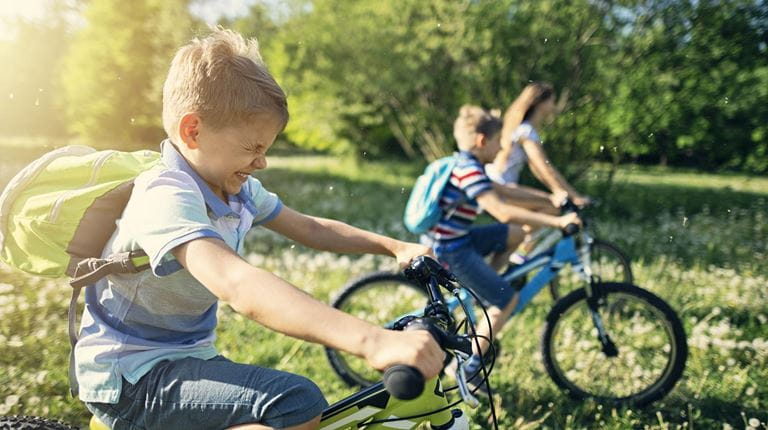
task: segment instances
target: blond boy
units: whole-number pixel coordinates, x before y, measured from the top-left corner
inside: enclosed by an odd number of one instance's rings
[[[250,265],[241,258],[245,233],[254,225],[261,225],[311,248],[339,252],[393,255],[402,264],[430,250],[420,245],[406,243],[357,229],[341,222],[304,215],[284,205],[276,195],[266,190],[251,174],[267,166],[266,153],[289,119],[285,95],[261,61],[256,43],[227,30],[217,30],[204,39],[195,40],[180,49],[173,60],[163,90],[163,124],[169,138],[162,143],[162,166],[139,175],[129,202],[103,255],[140,248],[150,256],[152,269],[139,274],[112,276],[88,289],[80,339],[75,354],[81,398],[99,419],[114,429],[175,429],[268,428],[315,429],[326,402],[317,386],[303,377],[259,366],[234,363],[219,355],[214,346],[217,303],[222,300],[240,313],[275,331],[359,355],[377,369],[403,363],[416,367],[429,379],[441,370],[443,353],[427,332],[394,332],[381,329],[324,305],[272,273]]]

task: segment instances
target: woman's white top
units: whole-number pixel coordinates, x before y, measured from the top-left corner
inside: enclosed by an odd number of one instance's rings
[[[503,172],[497,172],[494,163],[486,164],[485,168],[487,176],[495,182],[503,185],[510,184],[517,184],[523,167],[527,164],[528,158],[522,145],[522,141],[527,139],[538,143],[542,143],[538,133],[528,121],[523,121],[515,130],[512,135],[512,150],[507,160],[506,167]]]

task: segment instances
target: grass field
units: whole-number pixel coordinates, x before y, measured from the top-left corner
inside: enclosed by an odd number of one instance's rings
[[[566,398],[546,376],[539,353],[539,337],[545,313],[553,303],[545,293],[511,324],[501,340],[504,351],[493,377],[501,428],[765,428],[768,421],[768,221],[768,178],[705,174],[625,167],[607,190],[598,171],[579,186],[602,201],[594,211],[599,236],[617,243],[632,256],[637,283],[666,299],[681,315],[689,337],[690,355],[684,378],[666,399],[644,409],[612,409],[592,402],[580,403]],[[64,281],[32,278],[0,265],[0,413],[55,416],[84,426],[88,416],[83,405],[68,397],[66,315],[69,290]],[[270,159],[270,167],[257,175],[268,188],[278,193],[287,205],[314,215],[337,218],[371,230],[401,238],[415,238],[404,230],[400,219],[409,188],[420,166],[344,161],[315,156]],[[272,333],[222,306],[217,347],[233,360],[255,363],[305,375],[316,381],[331,402],[351,393],[332,373],[320,347]],[[272,271],[325,301],[352,278],[377,269],[394,269],[394,262],[382,257],[339,256],[308,250],[268,231],[254,230],[249,239],[249,261]],[[7,148],[0,164],[0,186],[31,158],[30,151]],[[473,412],[476,429],[487,428],[488,405]]]

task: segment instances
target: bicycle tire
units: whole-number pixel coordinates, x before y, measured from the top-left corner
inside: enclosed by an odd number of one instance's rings
[[[595,291],[599,291],[598,296],[603,302],[608,303],[607,297],[614,295],[619,306],[623,306],[631,299],[637,300],[652,309],[653,316],[662,320],[670,341],[669,358],[661,374],[652,384],[636,393],[624,396],[607,396],[591,393],[571,380],[561,366],[557,364],[555,348],[553,342],[555,333],[559,329],[558,324],[571,310],[579,306],[587,307],[585,289],[580,289],[572,292],[556,303],[547,316],[541,343],[544,366],[551,379],[571,397],[577,399],[591,398],[595,400],[620,406],[628,405],[642,407],[662,398],[671,391],[683,374],[688,354],[686,335],[682,324],[676,312],[663,300],[651,292],[630,284],[620,283],[602,283],[597,286]],[[590,375],[593,379],[603,377],[607,375]],[[610,333],[611,327],[606,324],[606,330]],[[598,368],[590,362],[590,369]],[[625,346],[617,345],[620,350]],[[589,323],[583,324],[595,327]],[[620,335],[616,338],[625,338]],[[569,370],[574,367],[568,366]],[[625,356],[630,358],[631,354]]]
[[[594,254],[601,253],[615,259],[622,268],[622,279],[601,279],[604,281],[619,282],[633,284],[634,278],[629,257],[616,245],[608,241],[595,238],[592,243],[590,252]],[[562,297],[560,285],[558,280],[561,275],[552,280],[549,285],[550,294],[555,302]],[[603,275],[599,273],[595,273],[599,276]]]
[[[353,281],[342,289],[338,295],[331,301],[331,306],[346,312],[351,311],[345,307],[356,296],[361,296],[366,290],[374,287],[378,284],[392,283],[401,286],[422,297],[426,305],[428,295],[424,289],[406,278],[403,274],[390,272],[376,272],[364,276]],[[351,356],[331,348],[325,347],[326,356],[334,372],[350,387],[366,387],[378,381],[380,377],[374,378],[354,369],[350,362]]]
[[[79,428],[70,425],[58,420],[53,420],[40,417],[30,416],[0,416],[0,430],[78,430]]]

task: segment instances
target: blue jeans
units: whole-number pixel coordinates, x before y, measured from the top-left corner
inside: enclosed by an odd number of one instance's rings
[[[463,237],[447,241],[440,241],[433,243],[432,247],[439,260],[448,265],[448,269],[455,274],[462,284],[480,297],[484,304],[502,308],[508,304],[516,292],[495,270],[486,263],[484,257],[492,253],[502,252],[506,250],[509,226],[503,222],[471,228],[469,234]]]
[[[300,376],[272,369],[232,362],[221,355],[210,360],[188,358],[158,363],[134,385],[124,380],[120,398],[117,404],[87,403],[88,409],[100,420],[112,429],[184,429],[220,429],[247,423],[258,423],[277,428],[289,427],[304,423],[321,414],[327,404],[320,390],[312,381]]]

